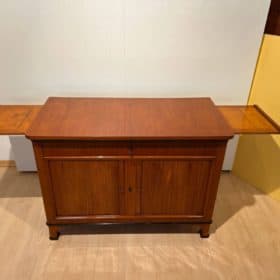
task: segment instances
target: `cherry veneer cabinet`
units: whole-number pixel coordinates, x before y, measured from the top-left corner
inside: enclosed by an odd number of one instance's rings
[[[12,131],[20,133],[24,127],[30,126],[24,133],[33,143],[49,230],[51,239],[57,239],[61,227],[68,224],[92,223],[157,222],[180,222],[198,224],[201,237],[208,237],[226,145],[228,140],[236,133],[279,133],[279,128],[265,113],[255,106],[215,106],[210,98],[152,99],[80,98],[49,98],[39,112],[39,106],[17,108],[7,111],[7,106],[0,106],[0,133],[7,134]],[[14,116],[12,125],[1,120],[9,118],[9,114]],[[38,114],[32,122],[30,116]],[[17,114],[18,109],[21,113]]]

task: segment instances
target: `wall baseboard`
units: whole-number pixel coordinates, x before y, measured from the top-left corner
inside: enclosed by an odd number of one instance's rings
[[[16,165],[14,160],[0,160],[0,167],[15,167]]]

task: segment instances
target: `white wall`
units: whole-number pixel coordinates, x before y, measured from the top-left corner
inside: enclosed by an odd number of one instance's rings
[[[217,104],[246,104],[269,5],[269,0],[155,0],[12,0],[6,1],[0,0],[0,32],[1,36],[0,53],[0,103],[43,103],[48,96],[53,95],[108,96],[170,96],[211,96]],[[5,158],[5,153],[0,153],[0,159]]]
[[[11,147],[10,143],[9,138],[5,136],[1,136],[0,139],[0,160],[14,160],[14,154]]]

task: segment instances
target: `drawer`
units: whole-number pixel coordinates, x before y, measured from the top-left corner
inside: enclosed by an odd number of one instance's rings
[[[54,157],[61,156],[65,157],[70,156],[68,157],[91,156],[131,156],[131,144],[126,141],[110,141],[106,142],[94,141],[50,141],[41,143],[43,153],[43,157]]]
[[[201,156],[199,155],[208,156],[215,156],[219,150],[224,148],[226,144],[226,141],[196,141],[192,140],[190,141],[144,141],[134,142],[132,145],[132,152],[133,156]]]

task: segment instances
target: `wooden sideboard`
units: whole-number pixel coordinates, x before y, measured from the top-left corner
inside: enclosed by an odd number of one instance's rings
[[[194,141],[122,141],[118,142],[72,141],[68,142],[54,141],[34,142],[33,146],[35,152],[51,238],[57,238],[60,224],[99,222],[185,222],[198,223],[201,227],[201,236],[206,237],[209,230],[226,143],[226,141]]]
[[[265,113],[255,106],[215,106],[210,98],[152,99],[102,98],[49,98],[29,127],[24,133],[32,141],[37,164],[50,237],[57,240],[61,227],[71,224],[92,223],[184,222],[198,225],[201,237],[208,237],[226,145],[228,140],[236,133],[279,133],[279,128]],[[0,117],[0,133],[11,131],[10,126],[5,130],[5,123],[2,127]],[[34,112],[29,114],[33,116],[39,108],[34,106]],[[25,107],[20,110],[28,110],[33,107]],[[21,119],[26,114],[17,114]],[[16,130],[23,127],[14,125]],[[26,120],[30,122],[30,117]]]

